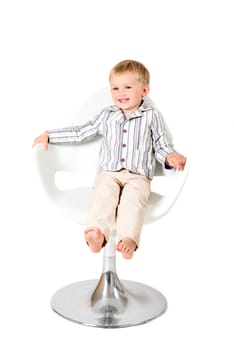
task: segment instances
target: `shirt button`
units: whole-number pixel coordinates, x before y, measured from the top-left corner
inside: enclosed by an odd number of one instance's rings
[[[127,131],[127,129],[123,129],[123,132],[126,133]]]
[[[124,162],[126,160],[123,158],[122,157],[121,162]]]
[[[126,144],[123,144],[122,147],[126,147]]]

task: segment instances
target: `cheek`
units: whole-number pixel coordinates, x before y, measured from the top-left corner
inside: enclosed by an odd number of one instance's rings
[[[111,93],[112,100],[115,100],[116,98],[116,94],[112,92]]]

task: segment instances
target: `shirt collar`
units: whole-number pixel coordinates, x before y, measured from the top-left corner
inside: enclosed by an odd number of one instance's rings
[[[129,115],[128,117],[129,119],[137,117],[142,117],[144,112],[147,111],[152,110],[153,107],[150,104],[143,100],[143,101],[136,111]],[[120,108],[115,105],[113,105],[108,108],[112,111],[115,112],[119,110],[120,112]]]

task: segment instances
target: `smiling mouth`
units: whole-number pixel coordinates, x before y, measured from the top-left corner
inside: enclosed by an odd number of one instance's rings
[[[121,103],[125,103],[129,101],[129,99],[127,98],[124,98],[117,100]]]

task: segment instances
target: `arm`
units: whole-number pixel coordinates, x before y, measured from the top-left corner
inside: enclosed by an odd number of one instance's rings
[[[153,145],[156,159],[161,163],[165,165],[166,168],[174,168],[178,170],[183,170],[186,162],[186,158],[181,154],[177,153],[169,142],[165,125],[163,118],[160,112],[156,110],[154,116],[152,125]]]
[[[34,140],[33,147],[40,143],[43,143],[44,150],[48,150],[48,143],[54,144],[77,143],[82,141],[86,139],[89,139],[101,133],[100,128],[101,123],[103,118],[106,114],[102,112],[94,118],[94,120],[85,123],[79,126],[70,127],[57,129],[46,131],[40,135]]]

